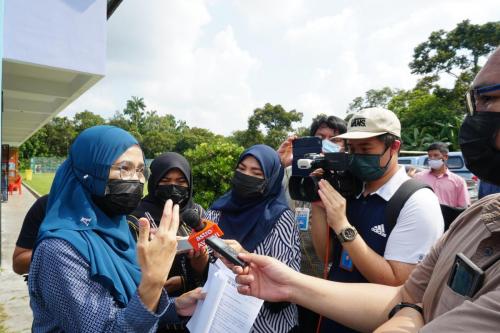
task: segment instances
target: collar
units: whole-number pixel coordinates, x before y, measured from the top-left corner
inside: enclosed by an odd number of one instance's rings
[[[436,176],[436,175],[432,173],[432,169],[430,169],[429,168],[428,173],[431,175],[436,178],[445,177],[445,176],[449,177],[451,172],[447,166],[446,169],[444,173],[440,175]]]
[[[407,174],[404,166],[400,166],[397,172],[384,184],[376,191],[369,194],[370,196],[376,194],[386,201],[389,201],[394,194],[403,183],[410,178]],[[362,194],[365,187],[365,183],[361,192],[357,197],[358,199]]]

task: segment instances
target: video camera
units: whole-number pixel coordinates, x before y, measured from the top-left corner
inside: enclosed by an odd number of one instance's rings
[[[289,190],[291,198],[295,200],[306,201],[310,202],[320,200],[318,193],[320,179],[326,179],[344,198],[353,197],[361,192],[362,186],[362,182],[353,175],[349,170],[352,156],[347,153],[341,152],[317,154],[307,154],[301,158],[296,160],[297,167],[302,170],[308,170],[309,173],[317,169],[322,169],[324,173],[320,176],[313,176],[291,175],[289,182]]]

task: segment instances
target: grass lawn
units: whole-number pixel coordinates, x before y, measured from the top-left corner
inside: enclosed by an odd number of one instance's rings
[[[24,178],[23,176],[23,182],[25,183],[41,195],[48,194],[54,178],[55,174],[53,173],[36,173],[38,174],[33,174],[32,179],[31,181],[26,180],[25,176]]]
[[[31,181],[27,181],[23,174],[23,182],[25,183],[41,195],[48,194],[54,178],[55,174],[53,173],[40,173],[36,174],[33,174]],[[144,187],[144,195],[147,195],[148,191],[147,190],[147,181]]]

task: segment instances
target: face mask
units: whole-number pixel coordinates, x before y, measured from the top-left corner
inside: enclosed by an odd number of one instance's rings
[[[376,180],[382,177],[386,171],[392,156],[384,167],[380,167],[380,158],[386,153],[385,152],[379,155],[373,154],[353,154],[352,161],[350,167],[350,171],[358,178],[363,181],[371,181]]]
[[[106,186],[106,194],[102,197],[93,195],[92,199],[97,206],[107,215],[111,217],[119,215],[125,215],[129,214],[136,209],[139,204],[142,197],[144,184],[136,180],[130,180],[112,179],[114,180],[109,180]]]
[[[257,198],[261,197],[263,195],[267,183],[265,179],[258,178],[253,176],[249,176],[238,171],[235,171],[234,177],[232,179],[232,192],[238,197],[246,199]]]
[[[436,160],[429,159],[428,162],[430,168],[436,170],[440,169],[443,166],[444,162],[442,159]]]
[[[189,189],[190,188],[178,185],[171,184],[167,185],[159,185],[157,186],[154,194],[157,199],[164,204],[168,199],[172,200],[174,204],[177,204],[182,207],[186,203],[189,198]]]
[[[495,139],[500,127],[500,112],[478,112],[472,116],[468,115],[465,119],[459,131],[459,142],[465,161],[467,167],[471,172],[482,180],[490,182],[500,186],[500,152],[495,146]]]
[[[322,151],[325,153],[338,152],[340,151],[340,147],[339,145],[332,142],[329,140],[326,139],[322,140]]]

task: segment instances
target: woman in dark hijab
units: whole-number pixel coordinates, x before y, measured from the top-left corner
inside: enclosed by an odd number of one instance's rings
[[[173,261],[176,245],[175,233],[178,227],[179,206],[169,201],[165,205],[162,225],[150,240],[147,220],[141,220],[138,246],[129,231],[125,217],[139,203],[146,178],[143,154],[136,139],[124,130],[111,126],[95,126],[82,132],[73,143],[67,160],[59,167],[50,191],[46,215],[41,225],[34,251],[29,277],[30,304],[33,311],[33,332],[154,332],[160,320],[178,321],[177,315],[190,315],[200,294],[195,291],[175,299],[168,296],[162,288]]]
[[[246,251],[274,257],[298,271],[300,267],[301,258],[299,232],[294,219],[294,214],[288,207],[281,184],[283,177],[283,171],[277,152],[270,147],[260,144],[251,147],[243,152],[240,157],[232,181],[232,189],[217,200],[205,214],[206,219],[216,222],[224,233],[223,239],[238,252]],[[252,332],[288,332],[294,329],[298,324],[297,306],[290,304],[264,304],[252,328]]]
[[[179,205],[181,223],[178,230],[177,236],[188,236],[192,230],[182,221],[182,213],[189,209],[196,209],[200,217],[205,212],[200,205],[193,202],[193,181],[189,162],[180,154],[173,152],[167,152],[155,158],[150,165],[151,175],[148,182],[148,195],[142,200],[137,208],[128,218],[133,232],[138,230],[137,222],[140,217],[147,217],[152,218],[156,224],[160,224],[164,205],[168,199]],[[170,295],[179,295],[202,285],[208,259],[208,255],[204,249],[195,253],[192,249],[189,253],[177,255],[175,259],[165,286]],[[183,325],[168,325],[160,328],[161,332],[174,331],[184,331]]]

